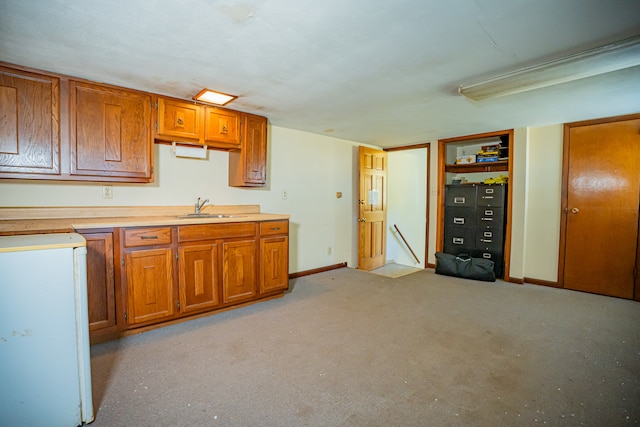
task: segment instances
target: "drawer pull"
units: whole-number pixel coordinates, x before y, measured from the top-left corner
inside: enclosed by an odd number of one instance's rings
[[[274,230],[275,231],[280,230],[280,227],[273,227],[271,228],[270,229],[270,230]]]
[[[464,244],[464,238],[456,237],[455,236],[452,240],[453,243],[456,244]]]
[[[491,254],[489,253],[484,253],[483,252],[482,257],[486,259],[490,259],[491,258]]]
[[[454,197],[454,204],[464,204],[466,200],[466,198],[464,197]]]
[[[141,236],[140,238],[143,240],[147,240],[158,239],[158,236],[156,235],[153,235],[149,236]]]
[[[465,219],[463,218],[454,217],[453,219],[453,223],[456,224],[463,224],[465,223]]]

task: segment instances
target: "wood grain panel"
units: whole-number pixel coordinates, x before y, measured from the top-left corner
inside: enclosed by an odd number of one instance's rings
[[[51,175],[58,175],[60,171],[60,139],[59,116],[60,112],[59,79],[52,77],[4,67],[0,67],[0,172],[9,173],[33,173]]]
[[[256,244],[254,240],[248,241],[224,242],[223,247],[223,303],[229,303],[252,298],[257,294],[256,277]]]
[[[219,294],[218,290],[219,284],[219,273],[216,268],[217,264],[219,244],[200,244],[179,247],[179,288],[181,307],[181,312],[190,312],[213,307],[219,304]]]
[[[89,327],[90,332],[115,327],[116,323],[113,251],[113,233],[91,233],[82,235],[86,239],[87,257],[87,279]]]
[[[71,151],[71,173],[76,175],[126,177],[149,181],[152,176],[151,168],[152,164],[151,105],[151,96],[145,93],[74,81],[70,81],[72,111],[70,139]]]
[[[567,157],[569,164],[566,173],[565,231],[564,250],[564,287],[572,289],[625,298],[633,298],[635,277],[637,269],[638,221],[640,198],[640,118],[627,120],[573,125],[568,126]]]

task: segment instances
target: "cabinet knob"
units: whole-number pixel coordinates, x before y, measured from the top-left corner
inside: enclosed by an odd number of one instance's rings
[[[575,214],[579,213],[579,209],[575,207],[571,209],[571,213],[574,214]]]

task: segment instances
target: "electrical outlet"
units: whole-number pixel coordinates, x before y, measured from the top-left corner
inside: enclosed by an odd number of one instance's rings
[[[105,199],[110,199],[113,197],[113,193],[112,186],[108,185],[106,185],[102,187],[102,197]]]
[[[286,190],[282,190],[282,192],[281,196],[283,200],[287,200],[288,198],[288,191]]]

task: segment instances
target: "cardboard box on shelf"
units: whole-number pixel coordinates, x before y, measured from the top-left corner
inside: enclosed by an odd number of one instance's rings
[[[468,164],[475,163],[476,161],[476,155],[465,155],[461,156],[457,156],[456,163],[457,164]]]

